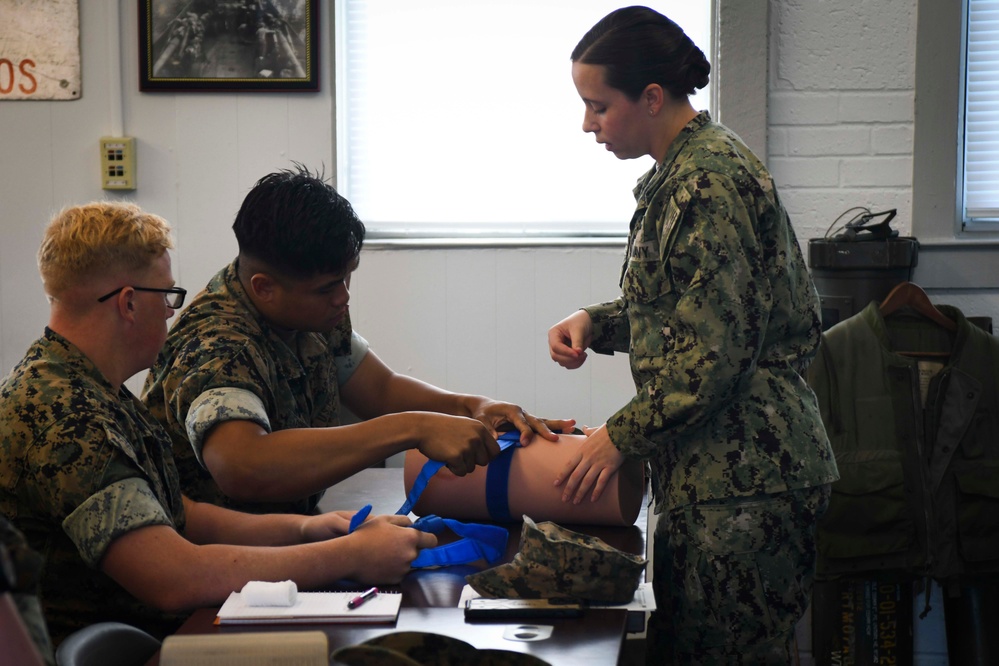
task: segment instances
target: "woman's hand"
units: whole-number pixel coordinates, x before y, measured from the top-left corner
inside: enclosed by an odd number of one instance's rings
[[[562,497],[563,502],[571,501],[578,505],[592,489],[591,501],[595,502],[599,499],[610,480],[624,462],[625,458],[611,441],[605,424],[597,428],[583,428],[584,432],[587,436],[576,453],[565,465],[554,482],[555,487],[565,484]]]
[[[578,310],[555,325],[548,332],[549,348],[551,359],[566,369],[576,369],[584,363],[587,357],[586,351],[592,340],[592,321],[588,313],[584,310]]]

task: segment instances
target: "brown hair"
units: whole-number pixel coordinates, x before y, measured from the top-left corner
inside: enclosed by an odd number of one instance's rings
[[[660,84],[674,99],[681,99],[706,86],[709,79],[710,65],[702,52],[675,22],[648,7],[634,6],[615,10],[603,18],[584,35],[571,54],[571,61],[606,67],[605,82],[610,87],[621,91],[632,100],[637,100],[647,86],[653,83]]]

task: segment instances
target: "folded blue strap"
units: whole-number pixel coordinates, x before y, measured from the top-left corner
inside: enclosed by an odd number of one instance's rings
[[[484,559],[491,565],[504,555],[509,534],[505,527],[476,523],[466,523],[452,519],[444,519],[434,515],[428,515],[417,520],[411,527],[436,534],[446,529],[450,529],[461,538],[455,542],[432,548],[423,549],[412,564],[412,568],[420,568],[464,564]],[[520,431],[509,431],[497,438],[502,453],[487,467],[487,504],[490,515],[498,520],[510,520],[506,491],[511,455],[503,455],[507,450],[519,444]],[[400,515],[408,515],[433,476],[444,466],[444,462],[428,460],[420,471],[404,503],[396,513]],[[351,519],[348,533],[352,533],[365,521],[372,509],[370,503],[357,512]],[[493,472],[492,468],[497,462],[499,471]],[[496,490],[502,484],[502,493]],[[493,496],[490,500],[490,486]]]
[[[505,528],[477,523],[464,523],[458,520],[442,518],[434,515],[427,515],[417,520],[412,527],[436,534],[447,528],[462,538],[452,543],[422,550],[412,564],[412,568],[419,568],[467,563],[482,559],[492,564],[504,555],[509,534]]]

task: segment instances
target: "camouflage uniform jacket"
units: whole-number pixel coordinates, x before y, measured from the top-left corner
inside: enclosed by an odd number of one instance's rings
[[[0,512],[7,515],[45,561],[40,586],[41,601],[53,640],[58,643],[72,630],[103,620],[116,620],[138,625],[159,636],[175,629],[180,618],[169,617],[139,602],[98,568],[102,557],[114,538],[148,525],[168,525],[182,532],[185,525],[184,507],[167,435],[139,401],[124,386],[116,392],[92,362],[64,338],[48,329],[0,385]]]
[[[618,300],[585,308],[593,321],[592,349],[599,353],[628,352],[637,395],[606,422],[610,438],[624,455],[649,461],[653,492],[660,511],[703,501],[785,491],[828,483],[838,478],[836,468],[814,395],[802,376],[820,341],[818,299],[795,236],[768,171],[737,137],[702,111],[675,138],[662,165],[643,176],[636,187],[637,209],[632,219]]]
[[[347,316],[331,334],[298,332],[290,345],[280,338],[253,305],[238,278],[235,261],[214,276],[172,326],[165,345],[147,379],[142,398],[170,434],[184,492],[193,499],[254,513],[286,512],[305,513],[313,512],[322,494],[288,502],[252,503],[234,501],[222,492],[200,460],[201,436],[213,425],[226,420],[254,420],[269,432],[295,428],[339,426],[339,389],[335,356],[350,353],[351,325]],[[253,405],[234,404],[229,398],[235,389],[253,399]]]

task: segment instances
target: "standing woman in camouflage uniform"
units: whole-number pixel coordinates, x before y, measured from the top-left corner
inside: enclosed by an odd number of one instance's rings
[[[573,370],[585,362],[587,348],[599,353],[628,352],[637,395],[590,434],[579,454],[559,475],[564,501],[596,500],[626,457],[647,461],[659,518],[654,537],[653,581],[658,607],[648,625],[648,663],[721,664],[790,664],[795,626],[808,604],[814,566],[814,526],[828,502],[829,485],[838,475],[814,395],[801,376],[820,342],[819,303],[791,226],[768,171],[735,134],[692,107],[688,96],[708,83],[710,66],[702,53],[673,21],[645,7],[630,7],[610,13],[585,35],[571,55],[573,81],[585,105],[583,129],[620,159],[654,157],[655,165],[637,183],[619,299],[578,310],[549,330],[550,354],[558,364]]]

